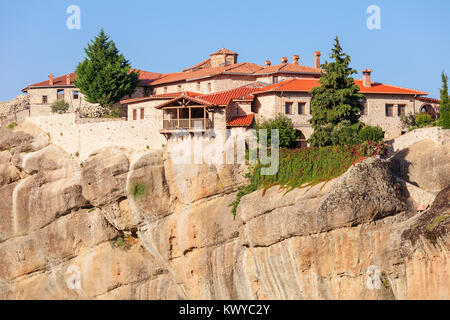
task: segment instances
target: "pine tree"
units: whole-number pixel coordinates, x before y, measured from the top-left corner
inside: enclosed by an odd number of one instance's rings
[[[139,82],[139,73],[134,71],[130,73],[130,63],[119,51],[113,41],[109,41],[109,36],[106,35],[102,28],[99,34],[88,46],[85,50],[87,57],[76,67],[76,79],[74,84],[85,96],[88,102],[100,104],[107,112],[116,103],[120,101],[122,97],[133,93]]]
[[[356,139],[358,131],[364,125],[359,121],[362,105],[361,101],[364,95],[359,94],[359,88],[354,82],[352,76],[357,71],[349,67],[350,61],[350,56],[344,53],[339,42],[338,37],[336,37],[334,47],[330,56],[333,61],[329,63],[326,61],[321,67],[325,70],[318,82],[322,85],[311,90],[312,98],[311,103],[312,115],[311,122],[314,132],[309,140],[312,146],[318,147],[335,144],[346,144],[351,143]]]
[[[440,113],[439,124],[443,126],[444,129],[450,129],[450,98],[448,94],[448,77],[443,71],[442,73],[442,80],[443,84],[440,92],[441,94]]]

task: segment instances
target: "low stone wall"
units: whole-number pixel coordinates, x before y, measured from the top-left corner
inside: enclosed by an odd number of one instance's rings
[[[450,130],[445,130],[440,127],[433,127],[431,128],[427,128],[417,129],[399,137],[395,139],[388,141],[390,147],[388,151],[388,156],[390,156],[397,152],[406,148],[420,141],[427,139],[431,139],[439,145],[443,144],[450,141]]]
[[[78,123],[78,118],[76,114],[72,113],[71,114],[55,115],[39,117],[30,117],[25,120],[32,123],[49,134],[52,143],[61,147],[70,154],[76,157],[79,162],[83,161],[89,157],[92,153],[102,148],[114,146],[119,147],[130,148],[136,150],[160,150],[167,140],[161,135],[155,123],[151,120],[135,121],[131,122],[108,119],[109,121],[88,123]]]

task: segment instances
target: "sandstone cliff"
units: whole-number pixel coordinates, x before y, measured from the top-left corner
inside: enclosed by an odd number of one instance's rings
[[[243,184],[243,167],[189,166],[175,165],[167,151],[139,153],[119,148],[102,149],[80,164],[61,149],[51,144],[47,135],[30,125],[22,124],[12,130],[0,127],[0,299],[450,299],[449,239],[450,213],[450,170],[449,145],[438,146],[433,141],[412,146],[388,161],[375,158],[356,164],[338,179],[309,188],[287,192],[276,187],[244,196],[234,220],[229,204],[234,200],[237,187]],[[423,198],[434,202],[429,210],[417,215],[414,208]],[[430,150],[423,158],[422,148]]]

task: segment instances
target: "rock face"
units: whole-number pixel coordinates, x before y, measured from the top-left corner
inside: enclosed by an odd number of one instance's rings
[[[397,169],[405,164],[399,155],[395,162],[372,158],[352,166],[346,173],[337,179],[308,188],[287,192],[277,187],[264,191],[258,191],[243,197],[234,219],[230,206],[236,196],[237,187],[243,183],[242,167],[197,165],[187,166],[175,164],[167,151],[139,153],[121,148],[110,148],[99,151],[80,165],[60,148],[48,144],[44,134],[31,127],[0,130],[0,291],[0,299],[450,299],[449,255],[450,191],[444,178],[431,184],[417,168],[433,165],[428,161],[424,162],[413,146],[408,154],[409,168]],[[402,183],[406,178],[431,192],[441,188],[430,210],[420,214],[410,211],[409,196]],[[447,146],[436,147],[433,152],[440,155],[439,162],[448,161]]]

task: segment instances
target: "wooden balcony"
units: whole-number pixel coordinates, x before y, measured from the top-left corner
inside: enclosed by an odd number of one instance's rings
[[[200,118],[198,119],[174,119],[166,120],[168,119],[163,120],[163,127],[162,131],[168,132],[182,129],[190,131],[203,131],[207,130],[211,128],[211,120],[208,118]]]

